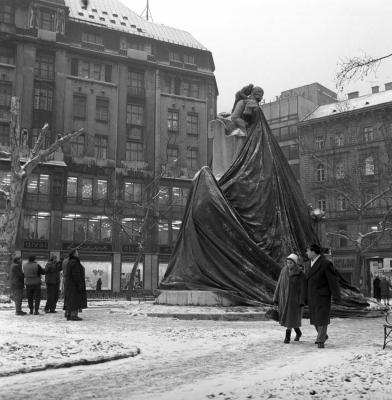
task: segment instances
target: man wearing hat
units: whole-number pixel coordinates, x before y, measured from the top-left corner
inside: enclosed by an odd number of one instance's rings
[[[331,300],[332,296],[337,303],[341,301],[340,290],[336,273],[333,264],[322,253],[322,248],[317,244],[312,244],[307,248],[306,253],[311,262],[310,268],[305,275],[307,287],[306,294],[306,302],[309,308],[310,323],[315,326],[318,333],[316,341],[318,348],[324,348],[324,343],[328,338],[327,329],[330,322]]]
[[[296,254],[293,253],[287,256],[286,265],[281,271],[275,291],[273,300],[275,305],[278,305],[279,319],[279,325],[286,327],[286,333],[284,341],[286,344],[290,343],[292,329],[294,328],[296,335],[294,341],[298,341],[302,335],[302,333],[300,329],[302,316],[302,308],[304,301],[305,280],[304,273],[298,264],[299,258]]]

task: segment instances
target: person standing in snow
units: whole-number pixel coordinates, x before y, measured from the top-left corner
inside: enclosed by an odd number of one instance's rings
[[[389,307],[390,292],[391,284],[387,279],[384,275],[380,282],[380,291],[381,297],[384,301],[384,305],[388,305]]]
[[[281,271],[273,298],[274,304],[278,306],[279,318],[280,325],[286,327],[286,333],[284,343],[290,343],[292,329],[293,327],[296,334],[294,341],[298,341],[302,335],[301,329],[300,330],[305,293],[305,275],[298,264],[299,258],[296,254],[290,254],[286,260],[286,265]]]
[[[26,291],[29,306],[30,310],[30,314],[33,314],[33,309],[35,315],[39,315],[39,309],[41,298],[41,275],[44,275],[45,273],[44,269],[35,261],[37,256],[32,255],[28,258],[28,262],[22,265],[22,267],[25,279]]]
[[[317,244],[311,244],[307,249],[306,254],[311,261],[310,268],[305,275],[307,288],[305,300],[309,307],[310,324],[314,325],[317,331],[316,345],[320,348],[325,348],[324,342],[328,339],[327,328],[330,323],[331,297],[333,297],[336,302],[340,302],[341,297],[339,284],[335,269],[332,263],[322,253],[322,248]]]
[[[78,317],[78,312],[84,308],[87,308],[87,302],[85,278],[85,272],[84,268],[80,262],[78,251],[79,250],[75,249],[70,252],[68,261],[64,275],[64,309],[66,312],[67,320],[78,321],[82,320],[82,318]]]
[[[57,302],[59,298],[60,282],[60,278],[61,264],[57,260],[57,255],[52,255],[49,261],[45,267],[45,279],[47,291],[47,301],[45,307],[45,313],[55,313]]]
[[[22,269],[22,262],[21,257],[15,257],[11,266],[10,271],[9,278],[10,282],[10,286],[12,293],[12,297],[14,301],[15,305],[16,315],[26,315],[26,312],[22,311],[22,303],[24,283],[24,275]]]
[[[379,302],[381,301],[381,297],[380,280],[378,275],[377,275],[374,280],[373,283],[373,297],[376,298],[377,302]]]

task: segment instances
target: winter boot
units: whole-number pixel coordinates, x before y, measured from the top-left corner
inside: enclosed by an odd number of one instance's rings
[[[296,333],[296,335],[294,341],[299,341],[299,340],[302,335],[302,333],[300,329],[298,328],[294,328],[294,329]]]
[[[284,341],[285,345],[286,344],[290,343],[291,335],[291,329],[286,329],[286,333]]]

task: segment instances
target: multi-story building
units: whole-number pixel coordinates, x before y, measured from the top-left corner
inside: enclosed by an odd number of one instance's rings
[[[298,180],[300,179],[299,156],[299,147],[297,125],[304,117],[321,105],[336,102],[337,94],[318,83],[313,83],[308,85],[303,86],[281,92],[281,95],[274,101],[264,103],[262,106],[263,111],[273,133],[280,145],[294,173]]]
[[[20,127],[26,153],[33,147],[44,123],[50,123],[45,145],[54,141],[57,135],[83,128],[85,132],[63,148],[63,157],[56,155],[56,160],[40,165],[28,182],[17,242],[17,247],[24,259],[33,252],[44,262],[52,253],[62,257],[72,248],[79,246],[82,262],[86,269],[87,287],[94,288],[99,275],[103,281],[102,289],[117,292],[124,289],[140,243],[140,232],[144,233],[143,257],[139,273],[145,289],[155,289],[164,271],[180,225],[192,176],[200,167],[207,164],[207,123],[216,116],[217,89],[212,54],[189,33],[173,28],[145,21],[118,1],[90,0],[86,10],[80,0],[5,0],[0,3],[0,149],[9,149],[9,106],[11,96],[21,97]],[[6,184],[9,179],[9,161],[0,159],[0,181]],[[124,226],[130,237],[123,232]]]
[[[325,212],[325,219],[321,226],[323,244],[331,246],[335,264],[348,279],[352,278],[353,268],[358,262],[356,249],[361,237],[360,233],[368,236],[362,238],[362,250],[367,249],[364,255],[372,272],[381,269],[387,274],[390,270],[392,258],[391,234],[387,230],[382,236],[376,233],[383,225],[378,225],[392,205],[392,193],[386,189],[391,188],[392,178],[391,170],[392,142],[392,84],[385,84],[385,91],[380,92],[378,87],[372,87],[372,93],[359,97],[357,92],[350,93],[347,100],[320,106],[299,123],[301,183],[305,197],[312,206]],[[335,233],[327,237],[327,233]],[[380,239],[372,243],[375,238]]]

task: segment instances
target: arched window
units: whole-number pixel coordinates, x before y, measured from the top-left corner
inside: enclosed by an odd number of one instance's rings
[[[336,179],[344,179],[345,175],[344,164],[341,162],[339,162],[336,166],[335,175]]]
[[[371,156],[370,156],[365,159],[365,176],[370,176],[375,174],[374,161],[373,157]]]
[[[316,177],[319,182],[325,181],[326,177],[326,173],[325,168],[323,164],[318,164],[316,170]]]
[[[343,196],[339,195],[337,198],[337,209],[338,211],[342,211],[346,210],[346,198]]]

